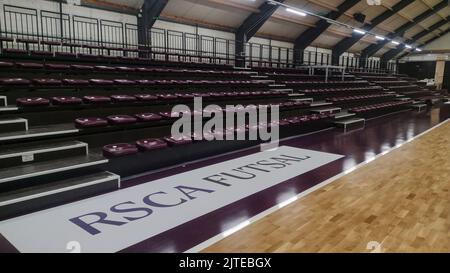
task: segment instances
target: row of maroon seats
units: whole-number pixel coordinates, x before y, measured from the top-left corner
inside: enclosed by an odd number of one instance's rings
[[[310,122],[318,121],[326,119],[332,116],[331,114],[316,114],[312,115],[306,115],[283,119],[279,121],[275,121],[268,124],[263,123],[253,126],[246,125],[245,127],[230,128],[208,132],[205,134],[199,136],[194,133],[190,136],[185,136],[177,138],[173,137],[156,138],[144,139],[136,141],[134,144],[128,143],[122,143],[105,145],[103,148],[103,155],[108,158],[115,158],[130,155],[134,155],[140,152],[149,152],[170,147],[186,145],[193,143],[195,141],[199,141],[207,139],[215,139],[213,138],[226,139],[226,135],[233,135],[236,133],[246,132],[250,130],[266,129],[274,126],[278,126],[282,127],[290,125],[297,125],[306,124]]]
[[[181,69],[177,69],[154,67],[142,67],[120,66],[96,65],[98,66],[90,65],[70,64],[48,63],[20,62],[12,63],[14,62],[0,62],[0,68],[7,69],[19,68],[20,69],[43,69],[63,71],[76,71],[95,72],[93,71],[102,72],[108,72],[131,73],[135,72],[144,73],[177,73],[203,75],[221,75],[225,76],[230,75],[248,75],[248,73],[240,71],[222,70],[215,70]]]
[[[400,106],[406,105],[411,103],[411,101],[399,101],[395,102],[389,102],[371,105],[359,107],[357,107],[349,109],[349,112],[358,113],[363,113],[377,111],[390,108],[394,108]]]
[[[409,84],[409,82],[401,80],[395,80],[393,81],[372,81],[375,83],[382,86],[397,86],[402,85]]]
[[[46,78],[29,80],[22,78],[8,78],[4,79],[0,79],[0,85],[7,86],[51,86],[55,87],[66,86],[115,86],[154,86],[158,85],[162,86],[179,85],[189,85],[187,86],[196,85],[235,86],[250,85],[267,86],[266,82],[246,80],[230,80],[226,81],[216,80],[140,80],[118,79],[65,79],[56,79]]]
[[[321,81],[284,81],[282,82],[288,86],[298,87],[319,86],[357,86],[366,85],[369,83],[366,81],[359,81],[354,80],[350,81],[327,81],[329,82]]]
[[[174,101],[172,100],[185,100],[192,99],[195,97],[201,97],[205,99],[211,98],[215,99],[238,98],[243,98],[250,97],[254,98],[263,97],[277,97],[287,94],[282,91],[254,91],[252,92],[220,92],[198,93],[178,93],[172,94],[168,93],[162,94],[149,94],[123,95],[99,96],[85,96],[82,98],[71,96],[61,96],[53,97],[49,99],[40,97],[30,97],[18,98],[16,101],[16,105],[22,107],[47,106],[51,104],[57,106],[71,105],[92,104],[128,103],[141,102]]]
[[[137,56],[121,55],[105,55],[101,47],[97,48],[90,47],[92,49],[96,49],[102,51],[100,54],[69,52],[64,52],[58,51],[54,52],[50,51],[34,50],[30,50],[14,48],[4,48],[2,51],[3,54],[18,55],[29,55],[37,57],[42,57],[51,58],[55,57],[66,58],[74,58],[92,60],[133,61],[140,61],[145,62],[156,61],[147,57],[138,57],[139,54],[147,55],[151,54],[155,55],[174,56],[182,57],[189,60],[189,62],[180,58],[175,62],[173,61],[165,60],[166,62],[180,63],[187,63],[211,66],[212,65],[218,67],[233,67],[229,64],[217,63],[205,63],[201,61],[198,62],[192,61],[192,58],[199,59],[220,60],[229,61],[229,59],[225,57],[205,55],[196,55],[180,53],[161,51],[137,50],[125,50],[129,52],[135,52]]]
[[[306,89],[301,91],[308,94],[317,94],[319,95],[327,93],[331,93],[348,92],[358,92],[377,91],[381,90],[384,88],[377,86],[369,86],[371,87],[367,87],[341,88],[337,88],[317,89]]]
[[[171,112],[160,112],[158,113],[143,113],[137,114],[133,116],[129,115],[112,115],[105,118],[95,117],[81,118],[75,119],[75,127],[81,129],[91,128],[98,127],[104,127],[110,125],[114,126],[117,125],[129,125],[134,124],[140,122],[147,122],[158,121],[164,119],[168,120],[175,119],[179,117],[179,113]],[[290,110],[303,108],[309,106],[311,102],[302,101],[300,102],[288,102],[265,105],[249,105],[248,108],[241,107],[220,109],[218,111],[222,110],[225,112],[235,112],[244,111],[247,109],[253,109],[257,110],[259,108],[271,106],[278,106],[282,110]],[[198,115],[202,115],[203,113],[194,111],[192,112],[182,114],[189,114],[193,116]],[[205,114],[210,111],[204,111]],[[212,115],[209,112],[208,116]]]
[[[327,98],[326,101],[333,102],[350,102],[354,101],[363,100],[377,99],[391,97],[394,95],[390,94],[376,94],[374,95],[369,95],[351,96],[342,97],[332,98]]]

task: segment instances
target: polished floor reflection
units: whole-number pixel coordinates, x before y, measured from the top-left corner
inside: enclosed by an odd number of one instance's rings
[[[207,248],[203,252],[439,252],[448,253],[450,249],[448,230],[450,219],[449,209],[450,167],[450,121],[428,133],[343,177],[277,211]],[[409,127],[412,131],[405,132],[407,138],[413,137],[413,128]]]
[[[432,111],[419,113],[411,112],[404,112],[369,121],[364,129],[347,132],[343,132],[337,129],[333,129],[285,141],[281,144],[302,148],[345,155],[344,158],[265,190],[198,218],[124,250],[124,252],[180,252],[185,251],[219,234],[226,232],[231,233],[236,226],[242,226],[248,224],[247,220],[252,217],[291,198],[296,195],[334,176],[351,170],[361,163],[371,161],[376,156],[408,141],[419,134],[420,134],[443,121],[439,114],[439,109],[433,109]],[[198,162],[184,166],[150,174],[124,181],[123,185],[130,186],[183,172],[216,163],[258,152],[258,148],[248,150]]]

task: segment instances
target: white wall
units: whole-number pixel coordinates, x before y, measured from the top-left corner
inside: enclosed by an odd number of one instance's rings
[[[0,20],[3,31],[7,30],[12,33],[17,32],[26,33],[32,35],[37,34],[37,29],[42,29],[44,33],[39,33],[40,35],[57,37],[61,37],[61,32],[59,20],[41,20],[41,11],[47,11],[59,13],[59,3],[50,1],[40,0],[1,0]],[[85,7],[72,5],[63,4],[63,13],[71,16],[80,16],[94,18],[98,19],[100,25],[100,20],[108,20],[118,22],[132,24],[137,24],[137,18],[135,16]],[[37,24],[33,16],[27,16],[28,20],[33,20],[33,23],[23,24],[19,24],[15,23],[14,16],[5,17],[4,9],[4,5],[11,5],[26,8],[37,9],[38,19]],[[64,37],[68,37],[69,29],[73,33],[77,33],[77,38],[84,40],[95,40],[99,39],[98,28],[94,27],[81,30],[81,24],[75,24],[71,25],[65,21],[64,26]],[[122,42],[124,35],[119,35],[120,31],[116,30],[113,31],[112,28],[104,27],[103,36],[101,37],[104,42],[108,42],[113,41]],[[132,41],[138,38],[133,36]],[[78,27],[78,31],[73,30]],[[58,15],[51,15],[56,17]]]
[[[426,46],[425,46],[424,50],[450,50],[450,33],[448,33],[445,35],[437,39]]]

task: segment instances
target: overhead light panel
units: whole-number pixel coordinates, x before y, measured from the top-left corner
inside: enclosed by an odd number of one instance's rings
[[[419,48],[414,49],[419,52],[421,52],[423,50]]]
[[[385,38],[381,36],[376,35],[375,38],[378,40],[385,40]]]
[[[407,45],[405,45],[405,47],[411,49],[412,47],[413,46]]]
[[[303,12],[293,9],[289,8],[286,8],[286,11],[292,13],[302,16],[306,16],[307,14]]]
[[[395,45],[399,45],[400,43],[396,41],[392,41],[391,43]]]
[[[366,32],[362,30],[358,29],[356,29],[352,30],[356,33],[364,35],[365,33],[366,35]]]

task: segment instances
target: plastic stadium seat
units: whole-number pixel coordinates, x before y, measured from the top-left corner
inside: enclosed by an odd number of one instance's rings
[[[140,101],[154,101],[158,100],[158,97],[154,95],[148,94],[138,94],[134,96]]]
[[[178,98],[178,96],[173,94],[157,94],[157,97],[163,100],[174,100]]]
[[[8,79],[1,79],[0,82],[3,85],[30,85],[31,83],[32,82],[26,79],[18,78],[10,78]]]
[[[144,152],[146,151],[150,151],[154,150],[161,149],[168,147],[168,143],[161,139],[150,138],[152,139],[148,139],[138,140],[136,143],[136,145],[140,151]]]
[[[139,152],[137,147],[134,145],[127,143],[121,143],[119,144],[113,144],[107,145],[103,147],[103,155],[108,158],[114,158],[123,156],[136,154]]]
[[[20,63],[16,63],[16,66],[20,68],[27,69],[40,69],[44,68],[44,65],[39,63],[32,63],[18,62]]]
[[[120,85],[135,85],[136,83],[137,82],[133,80],[121,79],[117,79],[113,81],[115,82],[113,83]]]
[[[131,116],[125,115],[113,115],[107,117],[108,122],[112,125],[120,125],[133,124],[137,122],[137,118]]]
[[[168,143],[169,146],[180,146],[190,144],[192,143],[192,139],[189,137],[176,138],[174,137],[164,137],[164,141]]]
[[[142,113],[140,114],[136,114],[135,117],[139,120],[137,121],[144,122],[157,121],[162,120],[162,116],[159,115],[154,113]]]
[[[4,52],[2,53],[9,54],[22,54],[20,55],[24,54],[24,55],[29,53],[25,50],[21,49],[10,48],[6,48],[2,50]]]
[[[113,102],[133,102],[137,100],[137,98],[133,96],[125,95],[114,95],[110,96]]]
[[[43,86],[60,86],[62,82],[61,80],[53,79],[33,79],[33,83],[36,85]]]
[[[51,57],[55,54],[52,53],[54,52],[48,51],[33,50],[30,52],[31,54],[32,55]]]
[[[82,99],[81,99],[77,97],[65,96],[61,96],[63,97],[55,97],[51,98],[52,104],[55,105],[77,105],[82,104]]]
[[[109,103],[113,100],[109,97],[101,96],[85,96],[84,95],[83,100],[85,103],[94,104],[98,104]]]
[[[14,67],[14,64],[10,62],[0,62],[0,68],[9,68]]]
[[[95,65],[94,70],[102,72],[112,72],[116,71],[115,67],[105,66],[96,66]]]
[[[138,80],[137,83],[141,85],[150,86],[155,85],[156,83],[156,81],[152,80]]]
[[[181,117],[181,115],[179,113],[175,112],[168,111],[166,112],[159,112],[159,115],[164,118],[167,119],[175,119],[179,117]]]
[[[76,58],[77,54],[76,53],[66,52],[55,52],[55,56],[57,57],[68,58]]]
[[[87,86],[89,85],[89,81],[88,80],[78,79],[63,79],[62,81],[64,85],[75,86]]]
[[[32,97],[30,98],[18,98],[16,101],[17,106],[47,106],[51,103],[50,102],[48,99],[37,97]]]
[[[49,69],[62,70],[69,70],[71,68],[70,65],[62,64],[46,64],[45,67]]]
[[[87,59],[96,59],[100,56],[99,55],[93,54],[80,53],[76,55],[80,58]]]
[[[101,79],[90,79],[89,81],[91,85],[106,86],[113,85],[114,83],[115,82],[111,80]]]
[[[90,71],[94,70],[94,67],[93,66],[85,65],[71,65],[71,68],[75,70],[86,71]]]
[[[119,72],[124,72],[126,73],[131,72],[135,72],[136,70],[135,68],[131,67],[116,67],[116,70]]]
[[[81,128],[79,129],[88,128],[99,127],[103,127],[108,125],[108,121],[104,119],[96,117],[92,117],[88,118],[79,118],[75,120],[75,124],[76,128]]]
[[[23,38],[20,38],[16,39],[16,42],[21,43],[27,43],[38,44],[39,42],[38,40],[32,39]]]

